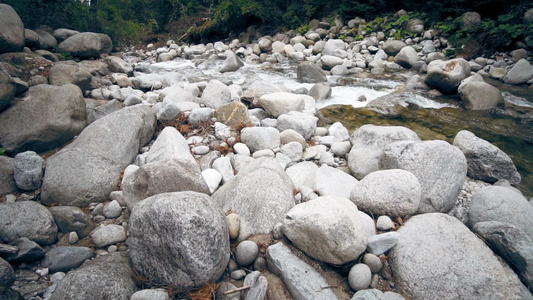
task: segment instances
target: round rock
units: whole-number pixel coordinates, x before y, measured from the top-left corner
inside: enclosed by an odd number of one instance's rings
[[[367,288],[370,284],[372,275],[370,268],[365,264],[355,264],[351,269],[349,273],[348,279],[350,287],[356,291],[362,290]]]
[[[235,254],[237,262],[242,266],[250,265],[257,257],[259,253],[259,249],[257,244],[255,242],[251,241],[243,241],[237,246]]]
[[[234,239],[238,237],[240,229],[240,220],[239,215],[235,213],[232,213],[226,216],[226,222],[228,227],[230,238],[230,239]]]
[[[363,258],[363,260],[364,264],[368,266],[370,269],[372,273],[376,273],[380,271],[383,265],[379,257],[375,255],[370,253],[366,253]]]
[[[104,207],[103,211],[103,215],[107,218],[109,219],[113,219],[116,218],[120,216],[122,212],[122,208],[118,201],[116,200],[114,200],[112,201]]]

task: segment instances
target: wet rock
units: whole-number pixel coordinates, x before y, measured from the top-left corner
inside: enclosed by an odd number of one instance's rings
[[[315,64],[310,62],[303,62],[298,65],[297,74],[297,78],[299,82],[304,83],[311,83],[326,82],[327,78],[322,69]]]
[[[401,66],[405,68],[410,68],[414,66],[415,64],[419,59],[415,49],[409,46],[404,46],[400,51],[394,58],[394,62]]]
[[[73,56],[84,57],[98,57],[102,54],[107,54],[111,52],[113,46],[110,37],[104,34],[95,33],[89,32],[84,32],[72,36],[68,38],[58,45],[59,52],[70,52]]]
[[[393,142],[405,140],[417,141],[421,140],[415,132],[405,127],[397,126],[377,126],[370,124],[366,124],[355,130],[350,139],[353,146],[348,156],[348,165],[356,178],[361,179],[373,172],[378,170],[378,165],[379,157],[386,146]]]
[[[500,262],[492,251],[464,225],[453,217],[439,213],[431,213],[411,217],[398,232],[401,236],[397,244],[390,252],[389,259],[395,282],[397,291],[401,291],[411,298],[418,299],[434,298],[443,299],[470,299],[474,298],[485,299],[512,298],[532,297],[511,269]],[[438,252],[438,260],[434,257]]]
[[[54,248],[47,252],[46,255],[41,262],[41,267],[48,268],[50,272],[54,273],[57,272],[66,272],[81,265],[84,261],[92,257],[93,253],[92,249],[85,247],[68,247],[61,246]]]
[[[39,152],[46,151],[62,145],[81,132],[86,124],[86,107],[81,90],[76,85],[67,85],[59,87],[48,85],[39,85],[30,88],[23,101],[18,102],[3,112],[0,116],[0,142],[8,153],[14,154],[28,150]]]
[[[437,89],[443,93],[448,94],[456,93],[461,81],[470,75],[470,66],[466,60],[460,58],[446,61],[436,60],[429,63],[428,68],[428,73],[425,82],[431,87]]]
[[[6,4],[0,4],[0,28],[2,28],[0,35],[0,53],[15,52],[21,51],[25,44],[24,29],[24,25],[22,21],[14,9],[10,6]]]
[[[270,246],[267,249],[267,258],[269,270],[276,274],[280,277],[293,298],[298,300],[303,299],[312,300],[331,300],[338,299],[331,289],[323,289],[322,287],[329,285],[326,279],[316,270],[307,264],[295,255],[291,251],[287,246],[280,242]]]
[[[233,53],[231,53],[224,61],[220,70],[221,73],[237,71],[240,67],[244,66],[243,62],[238,58],[238,56]]]
[[[399,216],[407,216],[415,214],[418,209],[421,197],[421,186],[417,177],[410,172],[398,169],[391,169],[372,172],[366,176],[359,182],[355,184],[351,192],[350,199],[356,204],[358,208],[376,215]]]
[[[58,227],[59,231],[63,233],[76,232],[80,238],[84,238],[88,236],[95,227],[94,223],[91,221],[90,216],[84,213],[80,208],[71,206],[55,206],[48,209],[52,213],[54,220]]]
[[[503,105],[504,101],[503,97],[500,91],[495,87],[487,83],[483,82],[471,82],[461,86],[460,96],[463,102],[464,102],[465,108],[472,110],[484,110],[494,108],[500,105]]]
[[[493,183],[501,179],[506,179],[512,184],[520,184],[521,177],[512,161],[510,157],[497,147],[465,130],[461,130],[456,136],[454,140],[453,145],[459,148],[464,154],[467,160],[468,168],[468,176],[474,179],[481,180],[491,183]]]
[[[50,300],[64,300],[77,299],[81,300],[104,299],[129,300],[136,290],[136,287],[132,271],[127,254],[123,252],[118,252],[96,258],[78,269],[70,272],[59,282]]]
[[[240,229],[239,240],[244,240],[252,234],[265,234],[271,232],[276,224],[281,222],[286,212],[290,210],[295,204],[293,196],[294,187],[291,180],[283,170],[275,159],[271,158],[261,158],[251,162],[245,167],[231,180],[218,189],[212,196],[214,203],[224,212],[230,210],[239,214],[240,218]]]
[[[330,98],[332,92],[331,88],[329,84],[325,82],[321,82],[316,84],[309,90],[308,95],[312,97],[317,101],[324,100]]]
[[[151,108],[142,105],[138,105],[122,109],[92,123],[80,134],[76,140],[52,156],[47,160],[46,171],[43,182],[41,197],[42,202],[47,204],[56,203],[63,205],[84,206],[92,202],[103,202],[118,184],[120,175],[126,166],[131,163],[141,147],[145,145],[152,137],[155,125],[155,116]]]
[[[450,210],[456,202],[458,196],[466,177],[467,169],[467,162],[463,153],[457,148],[443,141],[434,141],[414,142],[410,141],[396,142],[388,145],[381,154],[379,163],[380,169],[403,169],[412,173],[417,177],[421,185],[422,191],[422,196],[417,213],[440,212],[446,212]]]
[[[297,205],[289,211],[283,221],[282,230],[284,234],[296,247],[304,252],[311,257],[320,261],[338,265],[353,261],[365,250],[368,239],[368,233],[359,217],[357,208],[349,199],[333,196],[322,197]]]
[[[211,198],[207,195],[194,192],[175,192],[155,195],[137,204],[131,215],[129,227],[129,246],[131,258],[134,267],[145,277],[167,285],[181,288],[199,286],[209,282],[218,280],[223,273],[228,263],[230,255],[228,229],[222,211],[213,206]],[[169,227],[177,230],[167,231]]]
[[[45,207],[38,203],[31,201],[21,201],[13,203],[0,203],[0,241],[4,243],[9,243],[19,238],[25,237],[42,245],[48,245],[54,243],[57,238],[57,227],[51,213]]]

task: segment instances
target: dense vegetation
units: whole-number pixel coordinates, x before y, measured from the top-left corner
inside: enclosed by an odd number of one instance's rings
[[[472,33],[457,31],[458,18],[466,11],[478,11],[484,19],[483,25],[475,35],[483,37],[486,42],[494,38],[495,34],[503,34],[507,37],[497,47],[505,47],[511,40],[524,39],[531,31],[531,27],[526,27],[522,24],[521,15],[532,6],[528,0],[482,0],[478,1],[458,0],[402,0],[398,1],[376,0],[344,0],[334,1],[312,0],[0,0],[0,3],[10,4],[17,11],[28,28],[35,28],[40,25],[47,25],[53,28],[65,27],[82,31],[95,31],[107,33],[119,44],[146,42],[148,38],[163,34],[169,34],[174,37],[186,36],[195,40],[221,38],[244,31],[249,26],[253,25],[264,33],[269,33],[282,29],[305,29],[310,20],[326,18],[332,22],[337,15],[346,20],[359,16],[369,20],[374,20],[373,27],[381,29],[400,28],[406,20],[387,21],[393,19],[384,17],[402,9],[412,12],[411,16],[423,18],[427,25],[436,25],[459,43],[471,37]]]

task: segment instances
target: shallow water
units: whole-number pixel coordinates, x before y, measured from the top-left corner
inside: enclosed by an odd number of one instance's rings
[[[433,99],[417,93],[408,93],[401,99],[408,103],[408,107],[402,109],[400,115],[396,117],[386,116],[364,108],[370,101],[393,92],[404,85],[409,74],[400,72],[399,76],[385,74],[394,79],[360,78],[356,75],[344,76],[327,76],[332,89],[332,95],[329,99],[317,102],[317,107],[326,119],[321,120],[322,124],[341,121],[351,132],[364,124],[389,125],[397,125],[412,128],[423,140],[440,139],[452,143],[455,136],[460,130],[468,130],[499,147],[512,158],[522,177],[522,183],[517,187],[528,197],[533,196],[533,119],[520,119],[523,114],[514,113],[515,117],[509,116],[509,112],[505,113],[501,110],[481,111],[467,111],[460,108],[460,99],[456,96],[441,97]],[[298,83],[296,76],[297,64],[292,63],[268,64],[246,64],[236,72],[222,73],[218,72],[222,64],[222,60],[192,60],[177,59],[171,62],[153,63],[141,63],[144,69],[157,73],[173,72],[182,74],[190,80],[193,73],[196,81],[216,79],[228,84],[232,83],[240,85],[244,89],[254,81],[261,80],[274,84],[287,91],[293,91],[302,87],[310,89],[314,84]],[[518,111],[525,106],[526,112],[533,107],[533,90],[522,87],[511,86],[492,80],[485,80],[491,84],[497,86],[502,92],[506,101],[519,106]],[[358,101],[363,97],[363,101]]]

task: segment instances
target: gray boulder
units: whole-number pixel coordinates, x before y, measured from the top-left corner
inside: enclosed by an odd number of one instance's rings
[[[60,43],[72,36],[81,33],[78,31],[72,30],[70,29],[61,28],[54,30],[54,32],[52,34],[56,40]]]
[[[531,247],[533,240],[513,225],[503,223],[496,221],[489,221],[487,222],[480,222],[475,225],[473,229],[475,233],[480,235],[489,245],[493,249],[518,271],[519,274],[528,285],[531,286],[533,282],[533,248]]]
[[[213,206],[211,198],[207,195],[194,192],[175,192],[155,195],[137,204],[132,212],[129,225],[129,246],[131,258],[134,268],[150,280],[174,287],[181,288],[202,286],[207,282],[217,281],[224,272],[229,260],[230,254],[228,229],[222,211]]]
[[[359,209],[375,215],[398,216],[409,216],[415,214],[420,203],[421,195],[421,186],[418,179],[410,172],[398,169],[376,171],[365,176],[361,181],[356,184],[351,192],[350,199],[356,204]]]
[[[30,88],[23,101],[18,102],[9,108],[0,115],[0,142],[9,154],[14,154],[29,150],[43,152],[62,145],[70,140],[82,131],[86,124],[86,105],[81,90],[77,86],[69,84],[61,87],[49,85],[38,85]]]
[[[10,264],[6,261],[4,259],[0,258],[0,289],[3,293],[3,290],[10,287],[14,282],[16,278],[15,275],[14,271]],[[0,297],[2,295],[1,291],[0,293]]]
[[[403,49],[406,45],[403,41],[397,40],[388,40],[383,43],[382,48],[388,56],[395,56],[399,53],[401,49]]]
[[[91,237],[95,246],[100,248],[115,244],[120,242],[124,242],[126,239],[126,232],[123,226],[119,225],[112,224],[108,225],[102,225],[93,231],[91,233]]]
[[[527,82],[531,79],[533,79],[533,66],[525,59],[520,59],[507,73],[503,78],[503,81],[508,84],[515,84],[513,85],[523,84]]]
[[[187,141],[175,127],[165,127],[161,132],[151,147],[146,157],[146,163],[151,163],[167,161],[172,159],[187,160],[193,163],[197,162],[190,152]]]
[[[323,100],[327,99],[331,97],[332,91],[331,86],[326,82],[320,82],[322,83],[317,83],[309,90],[308,95],[314,98],[316,101]]]
[[[394,62],[401,66],[405,68],[410,68],[414,66],[415,64],[419,59],[419,58],[415,49],[409,46],[404,46],[400,51],[394,58]]]
[[[244,66],[244,63],[239,59],[237,55],[232,52],[224,61],[220,70],[220,73],[231,72],[237,71],[240,67]]]
[[[280,242],[267,247],[267,260],[269,270],[280,277],[291,295],[296,300],[333,300],[338,299],[332,290],[328,288],[324,289],[325,286],[329,286],[328,281],[317,270],[306,263],[296,255],[292,253],[289,247]]]
[[[16,84],[15,82],[8,73],[3,70],[0,69],[0,112],[5,108],[9,106],[14,99],[14,98],[16,94]]]
[[[441,92],[447,94],[452,94],[456,93],[461,81],[469,76],[471,71],[470,66],[467,61],[461,58],[446,61],[436,60],[429,63],[428,67],[427,76],[425,81],[430,87],[438,89]]]
[[[41,185],[42,180],[43,176],[43,169],[45,165],[44,159],[36,153],[32,151],[28,151],[17,154],[15,157],[14,174],[14,178],[18,188],[22,190],[32,191],[38,189]]]
[[[54,206],[49,208],[49,210],[52,214],[55,222],[60,232],[65,233],[76,232],[79,238],[84,238],[88,236],[95,227],[89,215],[84,212],[81,208],[70,206]]]
[[[482,222],[495,221],[508,225],[512,225],[533,240],[533,221],[530,217],[533,212],[533,208],[526,199],[519,193],[509,188],[500,186],[487,186],[478,190],[473,194],[468,212],[469,224],[473,227],[478,223]]]
[[[422,34],[424,31],[424,21],[420,20],[421,19],[413,18],[415,19],[410,19],[405,26],[405,29],[409,32],[415,34]]]
[[[113,46],[110,37],[104,34],[95,33],[89,32],[84,32],[72,36],[68,38],[62,42],[58,45],[58,52],[70,52],[73,56],[82,57],[100,57],[101,54],[107,54],[111,52]]]
[[[0,203],[0,241],[4,243],[9,243],[21,237],[25,237],[42,245],[48,245],[54,243],[57,238],[57,228],[52,215],[45,207],[38,203],[31,201],[22,201],[13,203]]]
[[[153,195],[170,192],[193,191],[208,194],[209,188],[202,176],[200,166],[194,161],[183,159],[169,159],[171,160],[160,161],[146,164],[139,168],[135,168],[132,172],[126,172],[121,185],[127,205],[130,210],[140,201]]]
[[[521,177],[512,161],[510,157],[497,147],[490,143],[476,136],[472,133],[462,129],[456,136],[454,140],[453,145],[459,148],[464,154],[467,160],[468,168],[467,174],[471,178],[488,182],[493,183],[501,179],[506,179],[512,184],[520,184]]]
[[[217,108],[227,103],[231,102],[231,91],[228,86],[221,82],[217,80],[211,80],[207,85],[204,90],[201,97],[200,102],[208,107],[213,108]]]
[[[279,131],[283,131],[288,129],[292,129],[300,134],[307,140],[311,138],[316,130],[318,118],[313,115],[305,113],[294,111],[284,114],[280,115],[277,119],[277,127]]]
[[[302,83],[312,83],[327,82],[327,78],[322,69],[315,64],[310,62],[303,62],[298,65],[297,72],[297,80]]]
[[[389,254],[389,261],[396,285],[396,290],[412,299],[530,299],[531,295],[510,268],[500,262],[493,252],[484,243],[456,218],[440,213],[431,213],[411,217],[398,232],[401,237],[396,245]]]
[[[290,210],[283,221],[282,230],[283,234],[299,249],[304,252],[309,256],[317,260],[336,265],[341,265],[355,260],[365,251],[369,237],[369,233],[360,217],[356,206],[352,202],[345,198],[333,196],[326,196],[317,198],[307,202],[297,205]]]
[[[104,299],[129,300],[131,295],[137,290],[134,279],[134,274],[130,266],[129,258],[125,252],[119,252],[101,256],[83,265],[79,269],[69,272],[66,277],[59,282],[50,300],[67,300],[74,299],[83,300]]]
[[[8,253],[2,256],[5,260],[12,262],[30,262],[42,258],[46,253],[41,246],[27,238],[23,237],[11,242],[11,245],[16,246],[19,250],[15,253]]]
[[[24,25],[22,21],[14,9],[10,6],[6,4],[0,4],[0,28],[3,28],[0,32],[0,53],[15,52],[22,51],[25,44]]]
[[[500,91],[495,87],[487,83],[483,82],[470,82],[464,85],[461,85],[460,96],[463,102],[466,109],[473,110],[484,110],[494,108],[504,103],[504,99]]]
[[[272,93],[266,94],[260,97],[258,103],[267,113],[277,118],[282,114],[288,113],[291,111],[303,111],[305,107],[305,102],[304,98],[309,96],[296,94],[285,92],[278,92],[276,93]]]
[[[41,40],[39,35],[34,31],[29,29],[25,29],[24,31],[25,41],[25,46],[33,50],[38,49],[40,48]]]
[[[266,94],[279,92],[283,91],[278,87],[277,86],[265,81],[259,80],[257,80],[252,82],[248,88],[244,91],[242,97],[254,103],[257,103],[258,99],[262,96]]]
[[[351,192],[358,182],[354,177],[336,168],[331,167],[326,165],[322,165],[315,173],[314,176],[315,180],[311,188],[321,196],[336,196],[345,198],[349,199]]]
[[[270,127],[246,127],[241,130],[241,142],[247,145],[252,153],[261,150],[268,149],[272,149],[276,148],[280,146],[280,134],[278,130],[274,128]]]
[[[406,140],[413,141],[421,141],[415,132],[405,127],[397,126],[377,126],[370,124],[362,126],[353,132],[350,140],[353,145],[348,155],[348,165],[353,174],[356,178],[361,179],[373,172],[378,170],[378,161],[383,149],[393,142]]]
[[[68,61],[55,64],[50,70],[49,79],[50,84],[60,86],[67,84],[73,84],[78,86],[83,91],[91,89],[91,83],[92,77],[90,73],[81,67],[73,61]]]
[[[240,229],[239,240],[244,240],[253,234],[267,234],[271,232],[276,224],[281,222],[286,214],[295,204],[293,196],[294,186],[289,176],[285,173],[276,159],[272,158],[261,158],[251,162],[234,177],[217,190],[212,196],[213,202],[224,212],[230,210],[238,213],[240,217]]]
[[[390,144],[384,149],[379,162],[380,169],[403,169],[411,172],[417,177],[421,185],[422,191],[422,196],[417,213],[442,212],[448,212],[455,204],[466,177],[467,169],[467,163],[464,154],[457,148],[444,141],[433,140],[435,141],[414,142],[410,141],[397,142]]]
[[[93,254],[93,250],[91,248],[83,247],[59,246],[48,251],[45,256],[41,262],[41,267],[48,268],[50,272],[54,273],[57,272],[66,272],[81,265],[84,261],[91,258]]]
[[[108,65],[109,71],[119,73],[123,73],[128,75],[132,75],[133,73],[133,66],[122,59],[122,58],[114,56],[107,56],[104,61]]]
[[[92,123],[81,133],[75,141],[52,156],[47,160],[46,171],[43,182],[41,197],[43,203],[57,203],[61,205],[84,206],[92,202],[104,202],[108,196],[117,186],[121,172],[131,163],[141,147],[151,140],[155,125],[155,116],[151,108],[140,105],[122,109]]]
[[[56,39],[48,32],[42,29],[38,29],[34,31],[39,35],[40,41],[40,47],[41,49],[53,51],[57,47],[58,43]]]
[[[14,159],[10,157],[4,156],[0,156],[0,195],[4,195],[8,194],[17,190],[16,183],[13,176],[14,168]]]

